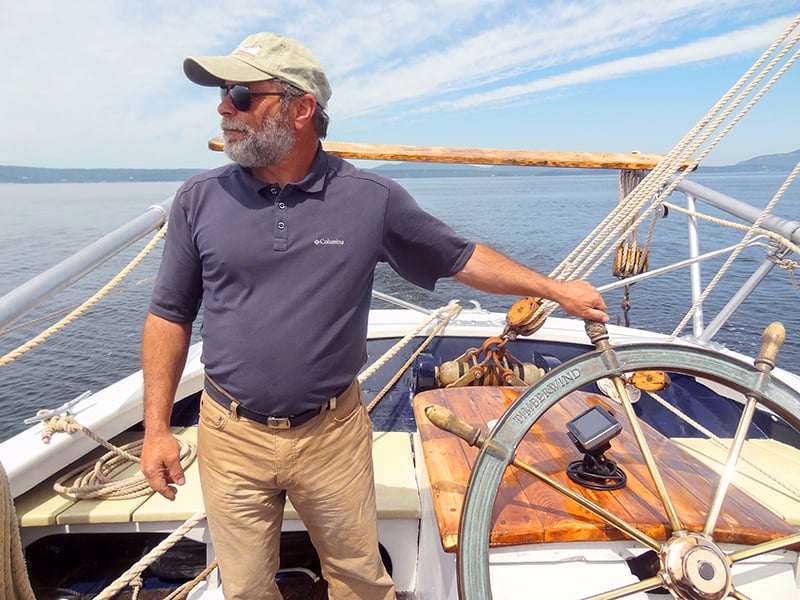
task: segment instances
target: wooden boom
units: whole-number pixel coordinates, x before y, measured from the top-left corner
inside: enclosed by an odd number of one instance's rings
[[[333,142],[323,142],[323,146],[326,151],[344,158],[357,159],[420,162],[526,166],[610,169],[638,169],[651,170],[663,159],[663,155],[632,153],[601,153],[490,149],[411,146]],[[218,136],[209,140],[209,149],[222,152],[224,144],[222,136]]]

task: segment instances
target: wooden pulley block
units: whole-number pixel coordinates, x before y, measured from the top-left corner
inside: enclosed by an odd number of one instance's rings
[[[649,264],[649,251],[645,248],[633,247],[626,245],[620,245],[617,249],[615,256],[613,271],[614,276],[621,279],[641,274],[647,272]]]
[[[648,370],[646,371],[636,371],[631,376],[626,378],[626,382],[631,384],[640,390],[650,392],[662,391],[668,388],[671,382],[669,375],[665,372],[661,371]]]
[[[519,300],[508,310],[506,319],[507,325],[507,329],[519,335],[529,336],[539,329],[544,323],[546,317],[538,312],[541,306],[541,300],[531,297],[527,297]]]

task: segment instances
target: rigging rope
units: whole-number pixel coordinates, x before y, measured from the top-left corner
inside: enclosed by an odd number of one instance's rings
[[[669,402],[653,391],[647,391],[648,394],[666,409],[694,428],[705,436],[718,446],[724,449],[726,452],[730,450],[730,445],[725,442],[711,431],[675,407]],[[740,453],[738,460],[747,464],[792,494],[800,501],[800,489],[788,482],[780,479],[762,467],[756,462],[752,460]],[[745,440],[746,445],[750,440]]]
[[[412,354],[404,364],[373,399],[367,407],[368,412],[371,412],[374,407],[383,397],[423,350],[428,346],[433,339],[449,322],[453,318],[461,311],[462,307],[456,304],[451,304],[443,308],[451,310]],[[363,381],[359,375],[359,384]]]
[[[128,586],[130,582],[134,580],[142,574],[146,568],[165,553],[181,539],[196,525],[206,518],[206,513],[200,510],[188,519],[172,533],[102,591],[101,593],[94,597],[94,600],[111,600],[121,591]]]
[[[135,258],[102,288],[68,315],[35,337],[0,358],[0,368],[4,367],[53,336],[81,316],[106,296],[148,255],[166,234],[167,226],[165,224]]]
[[[694,218],[702,219],[715,224],[745,231],[753,230],[757,234],[771,239],[774,241],[800,255],[800,247],[784,236],[769,230],[739,223],[705,214],[697,211],[693,211],[671,203],[664,202],[664,206],[671,210],[673,210]]]
[[[431,312],[413,331],[409,333],[396,343],[372,364],[358,375],[359,384],[363,383],[367,379],[390,360],[394,356],[426,327],[446,311],[451,310],[453,306],[458,306],[459,311],[461,307],[456,304],[450,303]]]
[[[4,336],[47,321],[59,315],[70,312],[82,305],[78,303],[55,310],[49,313],[36,318],[2,330],[0,330],[0,337]],[[149,283],[155,279],[155,275],[152,275],[124,287],[116,289],[105,296],[108,297],[123,293],[136,288],[142,285]]]
[[[0,523],[2,527],[0,531],[0,596],[5,600],[36,600],[27,574],[16,514],[13,503],[8,476],[1,462],[0,464]]]
[[[731,129],[776,82],[800,56],[800,50],[786,58],[800,39],[800,32],[792,34],[800,25],[799,15],[752,66],[653,170],[648,173],[625,198],[552,272],[551,276],[561,279],[571,279],[588,276],[602,264],[625,238],[631,228],[637,227],[643,220],[656,211],[665,198],[671,194],[679,183],[697,166]],[[553,313],[557,305],[549,301],[543,310],[547,314]],[[744,101],[761,85],[749,102]],[[720,127],[719,135],[708,141]],[[773,76],[764,81],[773,70]],[[739,112],[731,116],[744,103]]]

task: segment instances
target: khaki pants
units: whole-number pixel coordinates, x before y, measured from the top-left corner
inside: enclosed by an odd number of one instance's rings
[[[279,541],[285,501],[287,494],[303,521],[319,556],[330,599],[386,600],[395,598],[393,584],[384,567],[378,550],[377,521],[371,448],[372,434],[370,419],[362,402],[360,388],[356,383],[337,399],[337,408],[324,411],[299,427],[279,430],[233,415],[215,402],[204,392],[201,401],[198,446],[200,476],[210,532],[219,565],[225,600],[281,600],[281,595],[274,579],[279,566]]]

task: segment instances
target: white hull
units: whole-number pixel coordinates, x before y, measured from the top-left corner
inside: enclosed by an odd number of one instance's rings
[[[378,479],[378,497],[384,516],[378,525],[382,543],[391,556],[397,590],[413,593],[417,599],[458,599],[455,554],[443,551],[432,507],[432,498],[418,433],[384,433],[382,437],[394,436],[392,444],[407,439],[407,451],[391,450],[377,455],[376,473],[392,474],[389,479]],[[494,549],[490,558],[493,598],[519,598],[519,590],[532,586],[540,597],[578,598],[635,581],[623,559],[641,553],[644,549],[633,541],[555,543]],[[8,473],[13,495],[18,497],[85,454],[97,444],[79,434],[56,434],[48,445],[40,441],[41,425],[36,426],[0,444],[0,459]],[[142,412],[141,373],[135,373],[73,406],[72,413],[79,422],[106,439],[112,437],[140,421]],[[740,588],[752,598],[798,598],[798,558],[795,552],[779,551],[752,561],[737,569],[739,580],[754,579]],[[21,528],[24,545],[43,537],[60,533],[171,532],[182,520],[166,512],[162,521],[61,523]],[[467,309],[443,333],[448,336],[488,337],[497,334],[505,316]],[[372,311],[369,337],[400,337],[420,322],[420,314],[405,310]],[[582,323],[552,317],[534,337],[572,343],[586,343]],[[199,360],[199,346],[192,349],[177,398],[187,397],[201,389],[203,368]],[[611,339],[614,344],[636,341],[664,341],[664,336],[611,326]],[[221,598],[214,576],[207,583],[195,589],[192,598]],[[187,537],[209,545],[209,557],[214,553],[202,522]],[[303,524],[289,513],[284,530],[303,530]],[[799,390],[800,379],[784,371],[779,377]],[[197,493],[196,483],[191,482],[181,494]],[[641,594],[637,598],[654,597]]]

